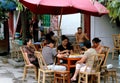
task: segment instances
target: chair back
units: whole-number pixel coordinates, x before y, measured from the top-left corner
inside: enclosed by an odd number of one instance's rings
[[[98,72],[100,71],[102,64],[103,61],[105,57],[105,54],[97,54],[98,58],[98,60],[94,63],[96,64],[95,71]]]
[[[89,72],[92,72],[93,68],[94,70],[94,65],[95,61],[97,58],[97,56],[96,55],[92,55],[87,59],[86,64],[85,72],[86,71],[88,70]],[[88,69],[90,68],[90,71]]]
[[[22,53],[25,64],[26,65],[28,65],[27,61],[29,61],[28,57],[24,51],[23,47],[24,49],[24,46],[21,46],[20,49]]]
[[[80,54],[80,45],[76,42],[74,42],[73,45],[73,49],[74,53]]]
[[[36,51],[34,52],[36,57],[37,57],[39,65],[40,68],[44,70],[45,70],[49,69],[47,67],[47,65],[41,53],[42,52]]]
[[[86,63],[86,67],[85,71],[87,71],[88,66],[90,69],[91,67],[90,72],[96,72],[100,71],[100,68],[102,63],[105,56],[104,54],[94,54],[96,55],[92,55],[89,59],[87,59]]]
[[[109,54],[110,48],[106,46],[103,46],[103,54],[105,54],[105,57],[103,61],[102,65],[106,65],[106,62]]]
[[[114,34],[112,35],[113,43],[115,48],[120,48],[120,34]]]
[[[37,49],[34,44],[31,44],[31,47],[35,49],[36,52],[37,50]]]

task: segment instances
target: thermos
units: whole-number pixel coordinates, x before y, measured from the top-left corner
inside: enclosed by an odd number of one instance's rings
[[[120,65],[120,53],[119,56],[118,61],[119,67]]]

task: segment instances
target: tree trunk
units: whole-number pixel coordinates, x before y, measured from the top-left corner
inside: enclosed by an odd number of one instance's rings
[[[24,44],[26,37],[27,25],[27,17],[25,9],[21,14],[21,21],[22,33],[22,38]]]

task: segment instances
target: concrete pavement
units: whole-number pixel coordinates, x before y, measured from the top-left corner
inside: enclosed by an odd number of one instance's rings
[[[34,75],[31,70],[30,74],[29,72],[28,75],[25,81],[22,80],[23,72],[23,66],[20,65],[20,66],[17,65],[16,67],[13,62],[12,64],[9,59],[9,56],[0,56],[0,83],[36,83],[38,82],[34,79]],[[117,67],[119,67],[118,62],[118,58],[115,58],[113,61],[111,58],[111,54],[110,54],[107,61],[107,64],[113,64],[113,66],[117,69],[118,83],[120,83],[120,68]],[[110,78],[110,83],[112,83],[111,79]],[[103,83],[102,79],[101,82],[102,83]],[[19,63],[18,61],[17,63]],[[22,64],[21,62],[20,64]]]

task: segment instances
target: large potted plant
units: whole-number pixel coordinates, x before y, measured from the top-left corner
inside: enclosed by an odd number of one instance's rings
[[[109,15],[111,19],[111,21],[115,23],[119,26],[120,26],[120,0],[108,0],[107,5],[108,10],[109,8]]]

